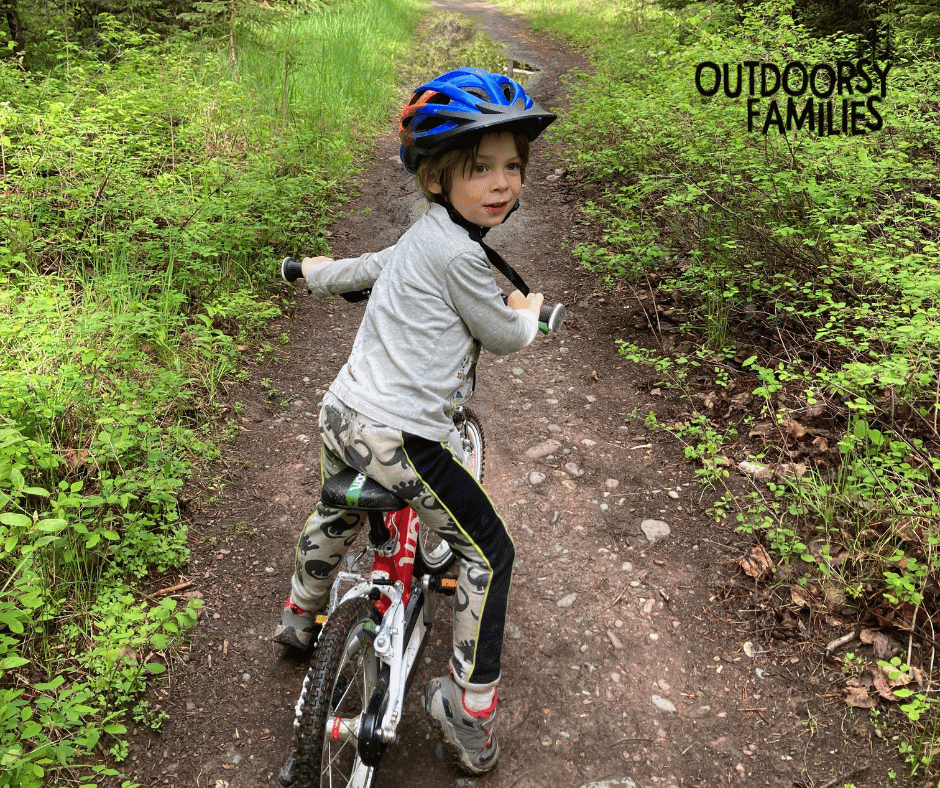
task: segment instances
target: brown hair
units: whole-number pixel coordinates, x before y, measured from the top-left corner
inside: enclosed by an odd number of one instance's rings
[[[454,173],[460,170],[466,178],[476,165],[478,150],[482,140],[486,133],[501,133],[497,130],[467,138],[464,142],[464,146],[448,150],[433,156],[423,158],[419,164],[416,173],[416,182],[429,202],[439,202],[442,198],[447,199],[453,183]],[[521,161],[521,173],[523,184],[529,159],[530,141],[526,134],[504,129],[513,135],[516,149]],[[436,195],[429,190],[428,184],[440,184],[444,195]]]

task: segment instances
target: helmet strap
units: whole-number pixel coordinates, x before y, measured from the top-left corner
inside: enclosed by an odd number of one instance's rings
[[[489,229],[472,223],[467,220],[448,202],[441,197],[437,200],[447,209],[449,216],[453,222],[467,230],[471,239],[479,243],[483,249],[490,263],[508,279],[512,285],[526,296],[529,296],[530,289],[522,278],[501,255],[484,242],[483,238]],[[518,198],[514,205],[503,221],[509,217],[520,205]]]

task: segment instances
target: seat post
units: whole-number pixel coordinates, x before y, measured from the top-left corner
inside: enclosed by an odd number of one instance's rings
[[[385,513],[377,511],[368,511],[368,517],[370,528],[370,543],[377,548],[384,547],[391,539],[392,535],[385,523]]]

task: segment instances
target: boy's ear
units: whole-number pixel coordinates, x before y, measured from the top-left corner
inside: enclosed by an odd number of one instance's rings
[[[430,177],[428,177],[425,182],[425,186],[428,192],[438,195],[443,195],[443,190],[441,186],[437,181]]]

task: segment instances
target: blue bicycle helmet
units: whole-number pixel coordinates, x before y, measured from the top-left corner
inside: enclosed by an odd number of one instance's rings
[[[401,143],[400,157],[407,170],[414,173],[423,157],[434,155],[454,146],[466,135],[494,131],[510,126],[534,140],[558,116],[543,109],[530,98],[519,84],[506,76],[475,68],[462,68],[447,73],[417,88],[402,113],[399,132]]]

